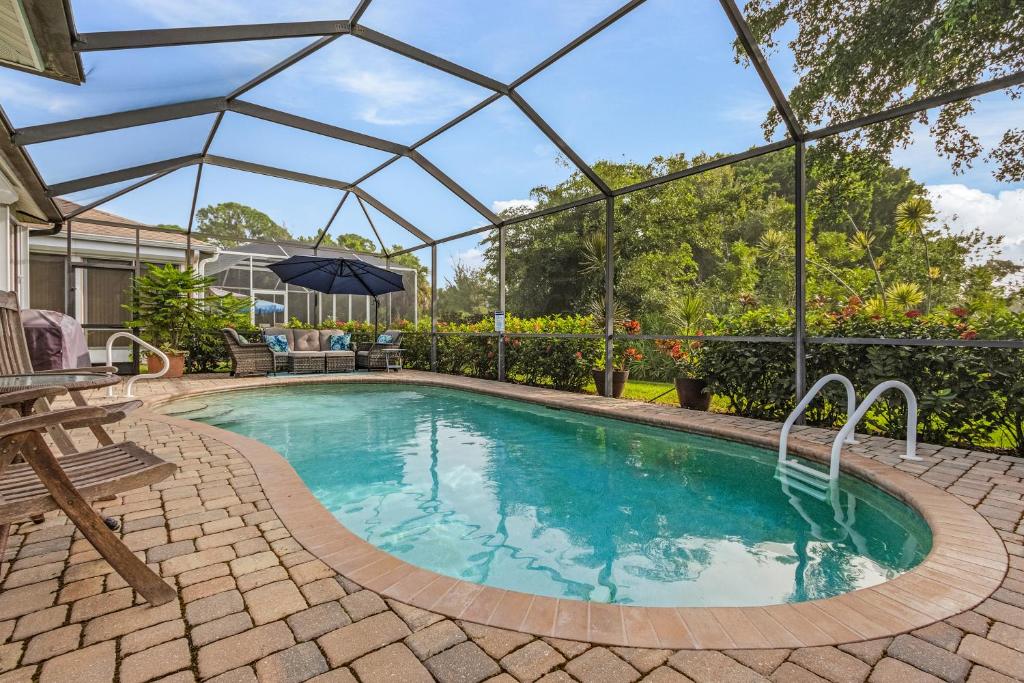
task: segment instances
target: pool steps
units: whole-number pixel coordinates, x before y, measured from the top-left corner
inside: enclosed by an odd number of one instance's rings
[[[814,478],[834,481],[838,479],[842,444],[855,444],[854,430],[860,420],[883,393],[891,389],[895,389],[903,393],[907,404],[907,413],[906,452],[902,457],[907,460],[922,460],[916,453],[916,435],[918,408],[916,397],[908,385],[898,380],[889,380],[881,383],[872,389],[858,407],[856,400],[856,393],[851,381],[843,375],[834,373],[823,376],[815,383],[786,419],[780,434],[778,461],[780,467]],[[847,398],[847,421],[840,430],[832,445],[829,469],[826,473],[800,463],[796,460],[788,457],[787,449],[789,432],[798,418],[822,389],[831,382],[839,382],[845,387]]]

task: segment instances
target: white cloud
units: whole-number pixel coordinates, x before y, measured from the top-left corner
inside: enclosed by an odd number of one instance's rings
[[[508,200],[496,200],[492,202],[491,209],[494,213],[499,213],[505,210],[522,208],[533,209],[537,207],[537,201],[530,199],[512,199]]]
[[[457,263],[461,263],[466,266],[474,269],[478,269],[484,265],[484,251],[476,246],[457,253],[452,257],[453,266]]]
[[[54,92],[37,86],[21,74],[1,70],[0,75],[0,90],[3,94],[4,104],[9,107],[13,104],[18,105],[37,112],[46,112],[65,119],[75,108],[75,98]]]
[[[980,227],[986,234],[1004,236],[1003,255],[1024,264],[1024,188],[1001,191],[994,195],[960,183],[928,185],[926,189],[939,218],[958,230],[965,231]]]

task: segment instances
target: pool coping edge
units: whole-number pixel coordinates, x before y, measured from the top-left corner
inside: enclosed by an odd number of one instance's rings
[[[321,505],[282,454],[263,443],[220,428],[152,411],[170,402],[218,393],[295,384],[380,383],[445,387],[731,440],[776,449],[778,438],[700,421],[702,413],[675,408],[680,415],[644,414],[645,404],[461,377],[405,371],[393,374],[306,376],[259,380],[235,387],[205,388],[148,397],[141,416],[204,434],[234,448],[251,463],[271,505],[287,529],[306,550],[346,578],[385,597],[453,618],[541,636],[618,646],[681,649],[755,649],[834,645],[895,636],[972,609],[998,589],[1008,568],[1008,554],[998,534],[978,512],[954,496],[892,466],[845,451],[841,469],[880,488],[914,508],[930,526],[933,542],[929,555],[914,569],[881,584],[827,599],[756,607],[643,607],[597,603],[526,594],[459,580],[409,564],[357,537]],[[829,448],[792,437],[789,450],[803,457],[827,463]]]

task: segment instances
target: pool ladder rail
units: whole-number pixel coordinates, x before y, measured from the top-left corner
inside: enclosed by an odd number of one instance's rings
[[[787,471],[801,473],[801,483],[807,483],[807,478],[831,482],[838,480],[842,444],[855,444],[854,431],[858,423],[882,394],[891,389],[895,389],[903,393],[907,404],[906,452],[902,457],[907,460],[922,460],[916,453],[916,435],[918,415],[918,406],[916,397],[909,386],[899,380],[889,380],[876,385],[858,406],[856,399],[856,393],[852,383],[847,377],[834,373],[823,376],[815,383],[787,418],[781,430],[778,454],[778,465]],[[829,468],[827,473],[801,463],[794,458],[789,458],[787,451],[789,433],[798,418],[821,390],[830,382],[839,382],[845,387],[847,398],[847,420],[836,436],[831,448]]]
[[[162,368],[154,373],[147,373],[131,376],[124,383],[124,397],[133,397],[133,384],[137,381],[145,379],[156,379],[166,374],[169,369],[169,360],[165,353],[156,347],[135,335],[124,330],[113,334],[107,339],[106,350],[107,366],[113,366],[113,346],[116,339],[126,338],[148,350],[161,359]],[[107,397],[114,397],[114,385],[107,388]]]

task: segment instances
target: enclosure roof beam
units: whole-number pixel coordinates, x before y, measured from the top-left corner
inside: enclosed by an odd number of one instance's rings
[[[161,122],[225,111],[227,107],[226,98],[208,98],[199,100],[150,107],[27,127],[15,131],[13,137],[14,143],[22,146]]]
[[[13,128],[0,105],[0,157],[7,160],[16,176],[16,182],[22,186],[29,197],[43,215],[41,218],[52,223],[56,226],[62,223],[63,217],[59,208],[48,193],[41,175],[27,151],[13,143]],[[27,206],[21,206],[20,210],[23,215],[28,215]],[[38,218],[33,216],[33,221]]]
[[[485,218],[493,225],[498,225],[501,221],[492,211],[455,181],[443,172],[416,150],[408,150],[407,155],[425,171]]]
[[[198,163],[203,162],[203,155],[197,153],[99,174],[58,183],[48,187],[47,192],[50,197],[59,196],[151,175],[165,171],[171,171]]]
[[[513,90],[509,93],[509,97],[517,106],[582,173],[606,196],[612,196],[612,192],[608,185],[598,175],[551,127],[522,97],[519,93]]]
[[[372,219],[363,200],[357,195],[356,198],[359,205],[360,206],[365,217],[380,245],[382,253],[388,258],[391,256]]]
[[[429,244],[433,244],[434,240],[412,224],[387,206],[358,186],[352,186],[352,191],[360,198],[425,243]]]
[[[373,44],[426,65],[498,93],[507,94],[509,90],[509,86],[494,79],[376,31],[361,25],[352,27],[351,34],[356,37]]]
[[[1024,70],[1008,75],[907,103],[845,122],[824,127],[807,133],[805,139],[809,141],[823,138],[924,111],[928,109],[979,96],[995,91],[1009,88],[1024,84]]]
[[[329,124],[240,100],[233,100],[227,105],[230,111],[339,140],[396,154],[404,155],[409,150],[405,146],[386,140]]]
[[[178,169],[171,168],[144,178],[142,180],[85,205],[81,206],[63,217],[67,220],[72,219],[88,211],[130,192],[146,185],[173,172]]]
[[[798,141],[803,139],[804,132],[787,99],[778,83],[744,17],[734,0],[720,0],[722,7],[729,19],[746,54],[751,61],[756,71],[784,122],[791,138]]]
[[[256,76],[230,93],[226,98],[230,101],[253,89],[267,80],[321,49],[340,37],[340,34],[325,36],[295,52]]]
[[[708,171],[737,163],[794,146],[796,142],[790,139],[787,139],[751,148],[743,152],[718,157],[706,162],[689,167],[685,169],[616,189],[614,193],[617,197]]]
[[[371,0],[361,0],[350,17],[350,24],[354,26],[358,23],[362,16],[369,7]]]
[[[148,48],[217,43],[334,35],[342,35],[350,31],[350,24],[348,20],[334,21],[317,21],[211,26],[96,32],[79,34],[73,46],[77,52]]]
[[[341,199],[333,211],[328,221],[319,233],[312,247],[314,252],[318,249],[331,226],[351,192],[350,190],[346,190]]]
[[[351,183],[309,174],[302,173],[256,163],[213,155],[206,155],[202,160],[206,163],[216,166],[284,179],[302,183],[346,191],[352,188]]]
[[[614,12],[571,41],[516,79],[510,84],[510,88],[516,88],[535,76],[610,26],[645,2],[645,0],[630,0]]]

